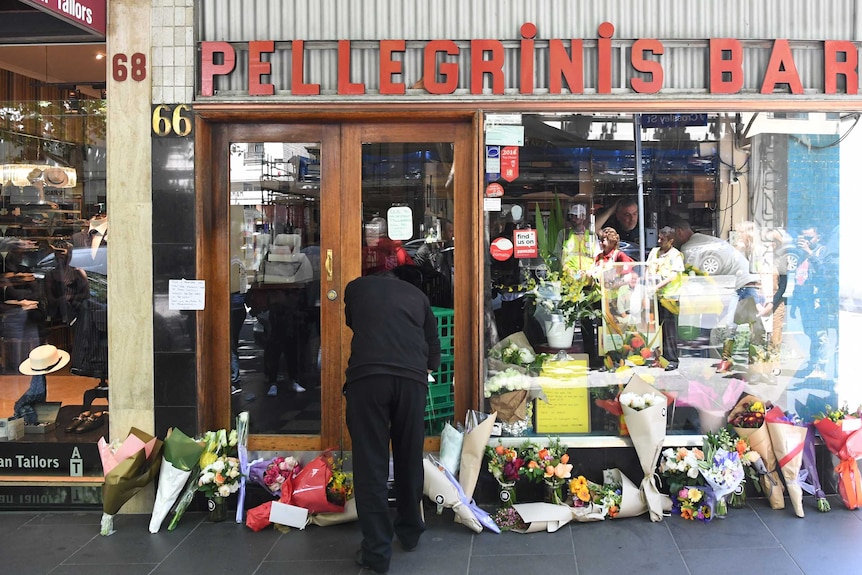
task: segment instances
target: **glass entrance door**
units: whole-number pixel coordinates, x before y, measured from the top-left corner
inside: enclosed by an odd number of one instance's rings
[[[345,154],[358,171],[347,186],[355,186],[355,204],[347,214],[351,220],[345,227],[345,236],[360,244],[360,250],[350,252],[359,258],[349,264],[348,276],[375,274],[402,265],[414,265],[421,273],[422,288],[428,297],[437,318],[442,354],[440,369],[432,374],[425,414],[426,435],[439,435],[445,422],[455,420],[457,406],[456,365],[468,366],[472,353],[460,345],[456,354],[456,342],[469,341],[468,328],[458,332],[455,321],[458,316],[465,320],[470,316],[469,297],[473,274],[469,265],[472,244],[467,170],[470,163],[467,142],[470,125],[425,124],[421,125],[369,125],[347,128],[344,132]],[[465,404],[469,390],[463,389]]]
[[[423,269],[424,288],[436,310],[445,356],[431,393],[426,421],[429,435],[437,435],[443,423],[477,403],[467,382],[474,380],[471,326],[476,307],[470,295],[478,285],[472,270],[474,233],[481,233],[472,210],[468,184],[476,163],[471,144],[471,124],[218,124],[197,157],[211,157],[212,172],[198,171],[199,185],[211,189],[211,202],[201,207],[197,277],[207,280],[208,305],[198,320],[199,419],[203,428],[228,427],[239,412],[249,411],[251,450],[320,450],[337,444],[349,448],[342,392],[352,333],[344,323],[343,290],[351,279],[409,261]],[[455,354],[456,341],[466,343]],[[464,386],[455,385],[459,372]],[[209,305],[211,294],[220,304]]]

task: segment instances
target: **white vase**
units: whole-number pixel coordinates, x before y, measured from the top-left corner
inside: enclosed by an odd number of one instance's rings
[[[567,327],[565,322],[553,321],[545,321],[545,329],[548,346],[559,349],[572,347],[575,329],[574,325]]]

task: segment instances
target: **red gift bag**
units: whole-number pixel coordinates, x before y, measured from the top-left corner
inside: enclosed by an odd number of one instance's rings
[[[328,452],[322,454],[304,466],[300,472],[293,480],[293,491],[286,499],[285,495],[286,489],[282,486],[282,493],[281,502],[290,504],[307,509],[311,513],[340,513],[344,512],[344,507],[328,501],[327,496],[327,486],[333,473],[327,462]]]

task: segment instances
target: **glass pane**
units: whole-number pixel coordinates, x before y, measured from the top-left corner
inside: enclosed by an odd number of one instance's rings
[[[487,185],[497,184],[503,195],[500,211],[486,211],[487,266],[485,394],[489,410],[504,403],[503,391],[543,391],[552,401],[530,401],[528,392],[503,429],[510,435],[551,433],[617,435],[628,433],[618,414],[617,394],[634,373],[644,375],[669,398],[668,434],[701,434],[726,425],[729,413],[747,392],[807,419],[846,401],[855,410],[862,398],[852,383],[852,358],[839,356],[840,334],[852,335],[860,323],[859,267],[839,264],[841,251],[851,249],[852,237],[838,234],[841,213],[855,213],[860,204],[853,186],[859,175],[855,158],[862,140],[856,125],[860,114],[814,113],[726,113],[704,114],[523,114],[525,140],[513,165],[486,164]],[[672,248],[682,255],[681,273],[664,273],[649,257],[670,258]],[[538,250],[523,249],[531,233],[537,237]],[[486,158],[514,156],[488,147]],[[636,262],[617,264],[620,252]],[[644,293],[633,310],[632,294]],[[613,247],[600,240],[611,236]]]
[[[94,441],[107,433],[108,348],[107,343],[107,257],[108,221],[106,209],[104,100],[85,99],[77,103],[79,109],[72,109],[69,102],[0,102],[0,121],[5,127],[0,133],[0,264],[3,296],[0,313],[0,418],[22,417],[26,426],[26,438],[52,442]],[[28,359],[36,347],[50,344],[61,350],[60,356],[50,355]],[[26,361],[35,374],[37,363],[46,368],[42,374],[30,375],[19,367]]]
[[[434,374],[435,383],[429,385],[429,395],[426,407],[426,430],[430,435],[439,433],[444,423],[454,416],[454,341],[453,332],[455,275],[454,254],[454,198],[453,143],[368,143],[362,145],[362,213],[363,223],[362,274],[367,275],[392,269],[399,265],[415,265],[422,271],[423,290],[428,296],[438,321],[438,332],[441,337],[442,356],[440,369]]]
[[[320,145],[316,143],[237,143],[230,145],[230,198],[231,240],[230,247],[231,389],[233,414],[249,410],[251,432],[261,434],[319,434],[321,429],[320,353],[320,237]]]

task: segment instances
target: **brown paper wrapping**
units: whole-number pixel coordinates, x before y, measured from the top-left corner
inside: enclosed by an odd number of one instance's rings
[[[487,419],[464,434],[459,475],[459,482],[466,496],[471,499],[482,467],[486,447],[491,435],[492,429],[496,420],[496,413],[492,413]]]
[[[656,404],[644,410],[636,410],[622,404],[623,413],[631,439],[639,459],[644,475],[640,488],[649,511],[651,521],[655,522],[662,521],[664,506],[662,495],[658,489],[655,479],[655,471],[666,435],[667,417],[667,401],[664,395],[638,375],[634,375],[621,393],[634,393],[642,395],[646,393],[654,393],[658,400]]]
[[[505,423],[515,423],[526,419],[527,415],[528,390],[519,390],[517,391],[511,391],[493,395],[489,399],[489,403],[491,411],[496,413],[496,418]]]
[[[804,444],[807,433],[807,427],[796,426],[788,423],[776,423],[770,422],[766,424],[777,461],[781,461],[796,448],[798,453],[787,461],[780,468],[786,484],[789,497],[795,513],[799,517],[804,517],[804,513],[802,500],[803,494],[798,478],[803,459],[803,449],[797,449]]]
[[[748,440],[751,449],[760,455],[768,472],[766,475],[762,475],[759,479],[763,492],[767,497],[772,509],[778,510],[784,508],[784,488],[778,473],[777,459],[773,447],[765,422],[760,428],[752,428],[732,427],[738,436]],[[743,403],[765,402],[759,398],[749,394],[742,396],[735,406],[728,415],[729,422],[734,416],[744,411]]]

